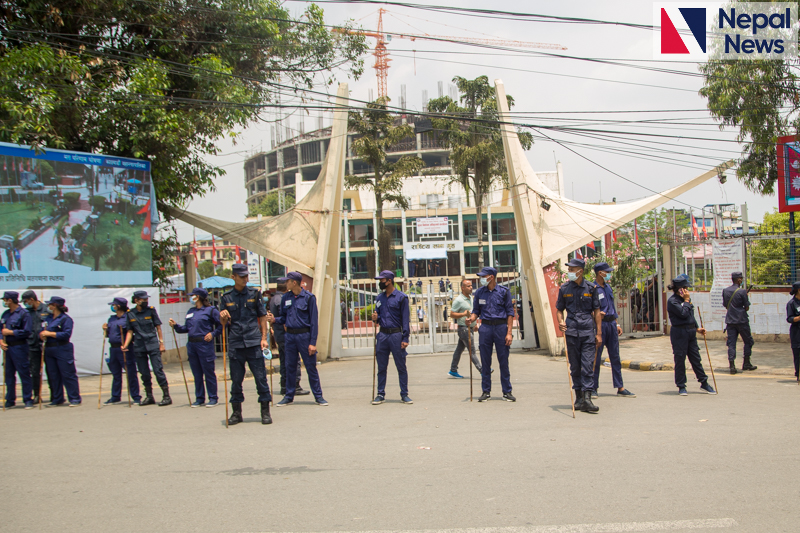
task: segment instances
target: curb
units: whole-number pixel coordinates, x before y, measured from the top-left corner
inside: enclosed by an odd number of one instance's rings
[[[674,363],[663,363],[639,361],[621,360],[621,367],[633,370],[648,371],[674,371]],[[608,357],[601,357],[601,364],[609,361]]]

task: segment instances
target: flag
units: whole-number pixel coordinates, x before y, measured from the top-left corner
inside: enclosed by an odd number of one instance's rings
[[[613,230],[612,233],[612,240],[614,243],[618,242],[617,230]]]
[[[192,253],[194,257],[194,263],[196,269],[199,266],[198,259],[197,249],[197,245],[196,238],[193,242],[192,249]]]
[[[145,218],[143,226],[141,233],[141,238],[144,240],[151,241],[151,204],[149,199],[143,208],[136,213],[139,214],[145,214]]]
[[[19,170],[20,172],[24,171],[23,166],[23,162],[21,161],[19,161]]]
[[[587,245],[587,247],[592,249],[592,250],[596,251],[596,250],[595,246],[594,241],[590,241]]]
[[[637,219],[634,219],[634,240],[635,246],[638,250],[639,246],[639,239],[638,230]]]
[[[691,217],[692,219],[692,226],[693,236],[695,240],[699,240],[699,236],[697,223],[695,218],[692,213]]]
[[[181,265],[181,261],[179,256],[175,256],[176,263],[179,274],[180,273],[182,272]]]
[[[214,236],[212,234],[212,263],[214,266],[218,266],[215,242]]]
[[[702,231],[704,236],[704,240],[708,238],[707,228],[706,227],[705,220],[705,216],[703,212],[702,221]]]
[[[576,249],[574,254],[576,259],[584,259],[581,249]]]
[[[239,264],[241,263],[241,255],[240,248],[237,244],[236,249],[236,263]]]

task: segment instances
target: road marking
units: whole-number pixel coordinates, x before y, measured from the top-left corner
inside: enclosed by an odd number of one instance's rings
[[[579,524],[519,527],[447,529],[360,531],[353,533],[603,533],[626,532],[665,531],[696,529],[729,528],[739,525],[733,518],[723,518],[721,519],[707,519],[664,521]],[[340,531],[331,531],[326,533],[343,533]]]

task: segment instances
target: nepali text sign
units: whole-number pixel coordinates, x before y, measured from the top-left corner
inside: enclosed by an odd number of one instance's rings
[[[734,272],[743,272],[742,240],[738,239],[734,240],[712,240],[712,251],[713,269],[714,277],[712,287],[710,291],[710,301],[712,312],[712,316],[716,321],[725,317],[726,310],[722,302],[722,290],[732,284],[731,275]]]
[[[463,243],[460,241],[430,241],[432,242],[410,243],[404,244],[404,250],[407,260],[434,259],[447,259],[447,252],[454,252],[463,250]]]
[[[449,222],[448,217],[431,217],[427,218],[416,218],[416,231],[418,235],[441,234],[446,234],[450,231],[448,226]]]

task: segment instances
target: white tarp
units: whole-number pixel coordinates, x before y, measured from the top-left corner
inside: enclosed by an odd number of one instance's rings
[[[159,289],[155,287],[140,287],[134,288],[86,289],[34,289],[40,301],[44,302],[54,295],[65,298],[69,316],[75,321],[71,341],[74,345],[76,365],[79,376],[96,375],[100,372],[101,354],[103,360],[108,356],[101,353],[103,342],[102,324],[106,322],[112,313],[108,304],[116,297],[126,298],[132,308],[132,293],[138,290],[146,290],[149,295],[149,304],[159,311]],[[166,320],[162,318],[165,336],[170,332]],[[21,294],[28,288],[19,288],[14,290]],[[103,372],[108,374],[108,368],[103,361]],[[108,352],[109,346],[107,341],[105,351]]]
[[[733,239],[731,240],[712,240],[712,256],[714,277],[712,286],[710,292],[710,301],[713,318],[715,320],[725,319],[726,311],[722,301],[722,290],[732,284],[731,275],[734,272],[743,272],[742,239]]]

